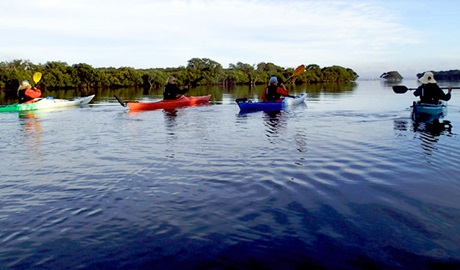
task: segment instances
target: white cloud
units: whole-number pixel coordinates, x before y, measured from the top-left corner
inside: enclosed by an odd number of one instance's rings
[[[379,2],[351,1],[273,1],[235,0],[213,1],[208,0],[170,1],[162,0],[108,1],[70,0],[66,1],[50,0],[18,0],[0,4],[0,35],[11,37],[0,45],[0,60],[29,59],[34,62],[63,61],[70,63],[87,63],[94,66],[132,66],[138,68],[179,66],[186,65],[187,60],[196,57],[206,57],[221,63],[224,67],[239,61],[251,64],[262,62],[272,62],[281,66],[294,67],[301,63],[308,64],[314,63],[324,66],[337,64],[355,69],[368,68],[371,62],[384,67],[404,56],[397,52],[406,51],[409,46],[420,46],[420,32],[398,21],[398,14],[387,8]]]

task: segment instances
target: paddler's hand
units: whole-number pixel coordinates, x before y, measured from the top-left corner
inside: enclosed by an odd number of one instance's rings
[[[447,94],[450,94],[452,90],[452,87],[449,87],[447,92],[449,93]]]

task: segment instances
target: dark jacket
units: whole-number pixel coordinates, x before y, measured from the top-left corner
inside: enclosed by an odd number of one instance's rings
[[[24,89],[18,90],[18,103],[23,103],[28,102],[35,99],[40,97],[42,93],[40,92],[42,91],[36,88],[30,88],[28,89]]]
[[[282,101],[281,96],[289,96],[289,95],[288,91],[287,91],[281,87],[273,84],[267,86],[262,93],[262,101]]]
[[[451,95],[450,93],[446,94],[444,92],[437,84],[423,84],[417,88],[414,93],[415,96],[420,96],[420,101],[423,103],[438,104],[439,100],[443,100],[447,101],[451,99]]]
[[[188,90],[189,89],[185,89],[181,90],[176,84],[172,84],[168,83],[164,88],[163,97],[164,100],[174,100],[185,94]]]

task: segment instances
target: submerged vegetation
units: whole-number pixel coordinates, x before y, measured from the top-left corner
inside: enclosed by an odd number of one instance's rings
[[[295,67],[289,68],[284,68],[271,63],[261,63],[254,65],[238,62],[234,64],[230,64],[228,68],[223,68],[221,64],[207,58],[193,58],[188,61],[186,66],[166,68],[137,69],[130,67],[122,67],[94,68],[90,65],[84,63],[69,65],[65,62],[51,61],[44,64],[35,64],[27,60],[14,60],[10,62],[0,62],[0,89],[16,89],[21,81],[30,80],[35,72],[41,72],[43,76],[39,83],[39,87],[43,89],[117,88],[128,87],[159,88],[164,85],[168,77],[172,75],[177,77],[179,84],[191,83],[197,85],[222,85],[226,86],[239,85],[254,85],[267,83],[270,76],[276,76],[282,81],[291,76]],[[352,69],[339,66],[321,67],[315,64],[305,66],[305,71],[291,82],[296,84],[309,83],[336,82],[348,82],[357,80],[358,76]]]

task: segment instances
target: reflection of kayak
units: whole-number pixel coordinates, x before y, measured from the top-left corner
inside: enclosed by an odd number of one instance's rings
[[[210,94],[205,96],[182,96],[175,100],[164,100],[153,102],[141,102],[129,101],[125,103],[119,102],[124,106],[128,106],[131,112],[132,111],[157,110],[158,109],[172,109],[189,106],[193,106],[206,104],[210,101],[211,96]]]
[[[86,105],[93,99],[95,95],[92,95],[84,97],[78,97],[70,99],[54,99],[53,97],[41,98],[37,99],[33,102],[29,103],[15,104],[3,106],[0,107],[0,112],[16,112],[37,110],[58,108],[78,106]]]
[[[235,99],[239,107],[241,112],[265,111],[279,111],[287,109],[292,106],[295,105],[304,103],[307,96],[308,95],[304,93],[294,98],[286,97],[280,102],[253,102],[249,100],[245,99]]]
[[[447,102],[441,100],[438,104],[436,104],[420,103],[419,101],[415,102],[416,101],[413,102],[412,111],[412,116],[413,120],[420,120],[424,121],[438,119],[445,116],[447,113]]]

